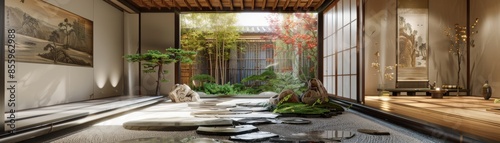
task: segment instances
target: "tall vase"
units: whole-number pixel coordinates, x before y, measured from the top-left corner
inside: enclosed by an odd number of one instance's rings
[[[486,79],[485,83],[482,88],[482,96],[483,96],[485,100],[489,100],[489,99],[492,95],[492,89],[490,85],[489,85],[487,80]]]

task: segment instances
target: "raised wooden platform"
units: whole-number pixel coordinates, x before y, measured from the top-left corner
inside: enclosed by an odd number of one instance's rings
[[[457,137],[458,140],[467,138],[482,142],[495,142],[500,141],[499,130],[500,132],[500,109],[500,104],[494,104],[492,99],[488,100],[484,100],[483,97],[467,96],[446,96],[441,99],[433,99],[428,96],[366,96],[364,106],[377,109],[382,113],[394,114],[399,117],[406,118],[420,122],[421,126],[415,123],[407,122],[410,124],[420,126],[421,130],[431,131],[430,135],[440,137],[446,140],[450,140],[449,136],[442,135],[438,132],[445,132],[442,134],[452,134]],[[387,119],[391,117],[383,117]]]
[[[428,92],[432,90],[429,88],[388,88],[382,89],[378,88],[377,91],[386,91],[391,92],[393,96],[397,96],[400,95],[401,92],[406,92],[408,96],[409,95],[412,96],[416,95],[417,92],[425,92],[427,96],[430,96],[431,94],[432,93]],[[446,91],[444,92],[446,93],[442,93],[446,96],[453,92],[457,92],[457,90],[458,89],[441,89]],[[458,91],[461,92],[466,92],[469,90],[465,89],[459,89]]]

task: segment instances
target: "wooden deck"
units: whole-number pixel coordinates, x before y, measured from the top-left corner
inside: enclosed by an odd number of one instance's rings
[[[417,119],[426,122],[433,124],[450,128],[453,130],[458,132],[462,135],[483,140],[486,142],[496,141],[500,141],[500,110],[493,109],[495,108],[500,109],[500,104],[494,104],[493,99],[485,100],[481,97],[463,96],[446,96],[442,99],[433,99],[429,96],[367,96],[365,99],[365,105],[371,107],[379,109],[386,112],[409,118]]]

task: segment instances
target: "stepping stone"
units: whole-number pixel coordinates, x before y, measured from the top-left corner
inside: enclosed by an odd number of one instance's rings
[[[235,112],[224,110],[221,110],[217,111],[199,111],[191,112],[191,115],[233,115],[244,114],[248,114],[252,112],[250,111],[243,111]]]
[[[259,112],[264,111],[268,111],[270,110],[266,107],[236,107],[234,108],[226,108],[230,111],[246,111]]]
[[[374,135],[390,135],[390,133],[388,132],[375,130],[367,129],[359,129],[356,131],[363,133]]]
[[[239,124],[246,125],[250,125],[267,124],[272,123],[274,122],[270,119],[264,118],[246,118],[242,119],[234,121],[235,122]]]
[[[329,130],[325,130],[327,131],[313,131],[305,133],[300,133],[292,134],[291,138],[292,137],[297,138],[318,139],[322,139],[332,141],[340,141],[354,137],[355,134],[353,132],[347,131]]]
[[[254,103],[251,102],[247,103],[239,103],[235,104],[238,106],[247,107],[267,107],[269,103],[267,102],[262,102]]]
[[[241,126],[222,127],[198,127],[196,133],[203,135],[216,135],[227,136],[243,134],[258,131],[258,128],[254,126],[250,125],[239,125]]]
[[[288,124],[310,124],[311,122],[310,120],[300,119],[283,119],[279,120],[281,123]]]
[[[279,137],[277,138],[272,138],[269,140],[270,142],[285,143],[326,143],[322,140],[324,139],[311,139],[299,138],[283,137]]]
[[[215,108],[229,108],[236,107],[236,105],[220,104],[218,104],[222,102],[191,102],[186,104],[188,104],[188,107],[197,108],[204,108],[208,107]]]
[[[136,130],[144,130],[177,131],[194,130],[201,126],[225,126],[232,125],[233,121],[229,119],[211,118],[203,118],[183,117],[174,117],[170,118],[154,118],[132,121],[126,122],[122,125],[125,129]]]
[[[253,142],[258,142],[267,140],[274,137],[278,137],[279,135],[272,133],[263,131],[259,131],[259,132],[250,133],[239,135],[234,136],[230,136],[230,140],[240,141]]]
[[[278,114],[270,113],[257,113],[253,112],[255,113],[246,114],[242,114],[226,115],[194,115],[195,117],[202,118],[274,118],[278,117]]]
[[[118,142],[119,143],[234,143],[231,141],[227,140],[223,140],[207,138],[195,138],[197,137],[182,138],[162,137],[153,137],[149,138],[142,138],[126,140]]]

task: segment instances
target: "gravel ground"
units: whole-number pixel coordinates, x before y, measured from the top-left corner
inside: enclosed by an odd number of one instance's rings
[[[340,115],[334,116],[331,118],[307,118],[307,120],[312,120],[311,124],[302,125],[280,124],[274,124],[256,125],[260,130],[275,133],[281,136],[288,136],[295,133],[305,132],[319,130],[335,130],[350,131],[355,133],[354,137],[341,142],[378,143],[421,143],[444,142],[434,138],[379,120],[351,110],[348,110]],[[145,131],[127,130],[122,127],[123,122],[147,118],[170,117],[191,117],[190,112],[204,109],[202,108],[191,108],[185,103],[172,103],[166,102],[137,111],[136,111],[104,121],[82,129],[72,131],[62,136],[53,138],[45,142],[66,143],[100,143],[104,142],[106,143],[117,142],[141,138],[146,138],[165,137],[178,139],[192,137],[206,137],[220,139],[228,139],[228,136],[211,136],[197,135],[195,131]],[[358,132],[357,129],[373,129],[390,132],[392,135],[370,135]],[[227,104],[266,101],[262,99],[253,100],[251,99],[243,99],[227,100],[222,104]]]

